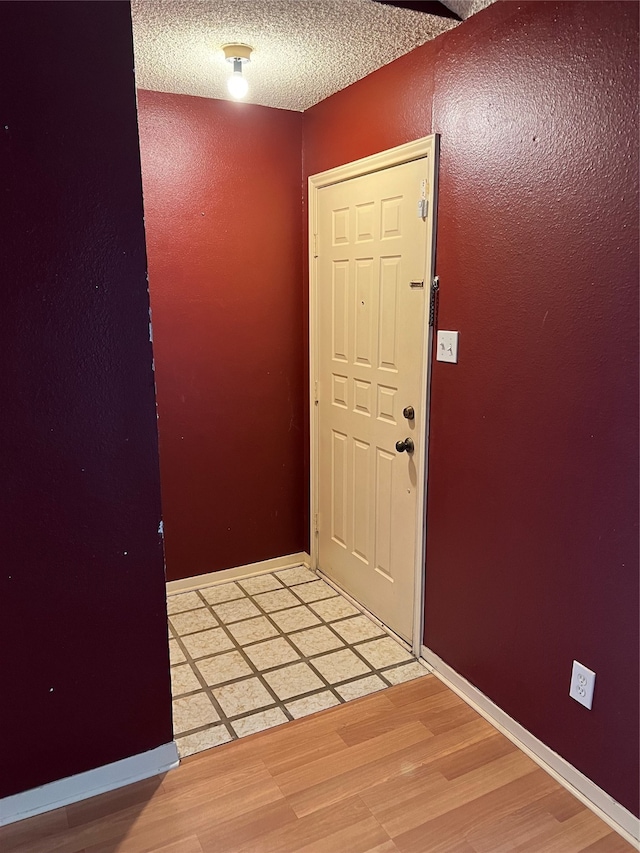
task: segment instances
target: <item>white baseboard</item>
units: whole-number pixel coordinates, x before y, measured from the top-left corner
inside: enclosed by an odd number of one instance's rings
[[[640,836],[640,821],[634,815],[558,754],[552,750],[501,709],[485,695],[441,659],[436,653],[422,646],[422,659],[440,680],[524,752],[584,804],[637,849]]]
[[[243,579],[264,573],[302,566],[310,568],[310,555],[304,552],[297,553],[259,562],[182,579],[166,582],[167,593],[172,594],[189,591],[211,585],[225,583],[231,580]]]
[[[173,741],[154,749],[113,763],[41,786],[0,800],[0,826],[5,825],[83,800],[165,772],[178,766],[179,758],[176,745]]]

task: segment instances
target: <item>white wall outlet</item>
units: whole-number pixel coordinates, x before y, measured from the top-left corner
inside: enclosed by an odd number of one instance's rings
[[[592,706],[596,674],[585,666],[574,660],[572,669],[571,682],[569,694],[575,700],[590,710]]]
[[[458,344],[459,332],[455,331],[439,331],[437,333],[437,351],[436,360],[444,362],[457,363],[458,359]]]

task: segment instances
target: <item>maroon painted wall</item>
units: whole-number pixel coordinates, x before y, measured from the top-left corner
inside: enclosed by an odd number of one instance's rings
[[[155,355],[157,370],[161,471],[168,579],[177,579],[298,552],[306,547],[306,532],[301,507],[306,499],[303,440],[303,371],[301,206],[301,113],[223,101],[139,91],[139,117]]]
[[[442,133],[437,268],[441,281],[439,328],[460,330],[460,364],[434,363],[429,464],[425,643],[512,716],[637,815],[638,811],[638,334],[637,76],[638,6],[630,3],[497,3],[450,32],[307,111],[304,126],[304,172],[311,174],[435,131]],[[567,697],[572,659],[577,658],[598,673],[592,712]]]
[[[0,483],[0,574],[2,681],[0,798],[151,749],[172,740],[162,545],[159,535],[160,501],[152,355],[148,332],[148,302],[130,15],[128,3],[0,3],[0,268],[3,282],[0,315]]]

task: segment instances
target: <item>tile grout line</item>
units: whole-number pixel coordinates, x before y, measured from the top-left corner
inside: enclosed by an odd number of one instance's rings
[[[257,677],[260,683],[266,690],[274,701],[265,706],[252,709],[249,714],[239,715],[230,715],[234,717],[242,718],[250,714],[273,709],[272,705],[277,708],[280,701],[262,677],[260,673],[246,654],[242,645],[236,642],[235,638],[229,630],[228,625],[233,623],[225,623],[213,608],[214,606],[205,600],[203,596],[198,589],[197,592],[205,602],[205,605],[210,608],[213,614],[229,639],[232,643],[234,648],[240,655],[253,673],[254,674],[249,676],[243,675],[225,682],[221,682],[211,686],[211,691],[218,687],[227,686],[232,683],[236,683],[249,677]],[[228,715],[224,712],[224,719],[229,722],[234,740],[240,737],[233,726]],[[242,600],[247,597],[243,589],[243,595],[225,602],[220,602],[220,604],[229,603]]]
[[[353,700],[343,698],[336,689],[376,675],[381,682],[379,690],[394,684],[383,674],[416,661],[411,654],[409,660],[398,661],[378,668],[363,656],[356,646],[388,638],[406,652],[406,648],[387,632],[379,622],[360,610],[330,584],[325,585],[333,591],[330,595],[308,600],[296,593],[296,587],[303,587],[311,583],[326,583],[316,576],[309,580],[288,585],[273,572],[268,572],[255,578],[245,579],[249,583],[259,577],[270,578],[279,585],[271,589],[251,592],[245,588],[242,581],[230,581],[242,595],[224,601],[211,603],[203,596],[203,590],[218,586],[222,588],[228,584],[212,584],[192,591],[203,606],[172,613],[169,618],[203,609],[215,618],[217,627],[221,628],[232,647],[198,658],[192,657],[182,639],[190,634],[180,635],[170,621],[170,630],[185,658],[185,662],[179,662],[171,666],[178,666],[186,662],[194,673],[203,690],[186,692],[175,698],[186,698],[204,692],[219,712],[220,720],[181,732],[177,738],[200,733],[223,725],[233,741],[240,738],[232,724],[264,711],[279,709],[288,720],[296,719],[284,704],[315,696],[328,691],[340,704]],[[231,685],[255,677],[274,700],[273,703],[229,716],[222,709],[213,692],[215,688]],[[317,688],[281,700],[264,676],[269,673],[283,671],[299,663],[305,663],[323,684]],[[209,686],[199,669],[197,661],[209,660],[236,650],[249,668],[250,673]],[[341,651],[351,651],[366,668],[366,672],[332,683],[314,665],[314,660]],[[260,670],[246,653],[245,648],[283,638],[297,659]],[[327,628],[341,646],[305,656],[295,645],[291,635],[301,634],[322,627]],[[365,637],[349,642],[334,629],[334,624],[346,621],[361,615],[382,631],[382,636]],[[277,634],[242,644],[235,637],[228,626],[262,617]],[[319,623],[286,631],[279,626],[272,616],[303,606]],[[257,609],[258,614],[225,623],[214,607],[247,600]],[[329,622],[311,606],[330,599],[342,600],[357,611]],[[296,600],[295,605],[268,611],[256,597],[276,592],[290,592]],[[189,593],[175,593],[171,598]],[[191,635],[202,632],[194,631]]]
[[[369,671],[368,673],[361,673],[333,684],[327,679],[313,663],[313,660],[306,656],[295,648],[294,649],[299,656],[298,662],[304,662],[311,665],[315,674],[323,681],[325,686],[342,705],[346,701],[337,690],[336,688],[376,673],[376,669],[358,653],[357,657],[362,661]],[[306,628],[300,629],[300,633],[308,630],[312,630],[313,627],[328,627],[332,632],[340,640],[343,649],[353,648],[351,644],[343,638],[338,635],[331,627],[331,623],[327,622],[324,618],[311,607],[312,604],[330,598],[342,598],[341,594],[334,590],[334,594],[323,598],[319,598],[312,601],[306,601],[299,595],[295,591],[296,587],[303,586],[307,583],[318,582],[316,581],[309,581],[297,584],[293,584],[289,587],[284,587],[293,593],[302,606],[306,607],[311,612],[320,620],[320,625],[310,626]],[[281,629],[274,620],[270,618],[270,614],[284,611],[291,608],[282,608],[281,610],[267,611],[263,608],[259,601],[255,601],[254,595],[261,595],[266,593],[256,593],[252,594],[245,591],[247,595],[260,610],[278,630],[278,635],[286,640],[290,646],[294,647],[287,633],[299,633],[296,631],[290,632],[286,632]],[[283,700],[278,699],[283,705],[287,701],[296,701],[301,698],[306,698],[318,692],[318,689],[301,694],[295,694],[287,699]],[[317,658],[326,654],[330,654],[335,651],[341,651],[340,646],[337,649],[321,652],[316,655],[311,657]],[[276,665],[272,671],[292,665],[296,661],[291,661],[286,664]],[[353,617],[353,613],[337,620],[332,620],[335,622],[344,621]],[[287,708],[283,706],[285,713],[289,713]],[[388,681],[383,678],[383,686]],[[280,590],[270,590],[276,592]],[[295,604],[296,607],[301,605]]]
[[[284,639],[292,650],[297,656],[297,658],[284,664],[277,664],[272,668],[268,668],[273,672],[281,670],[300,662],[311,663],[294,645],[291,641],[288,632],[283,631],[271,616],[274,613],[280,613],[300,606],[300,603],[313,613],[319,618],[322,618],[309,608],[307,603],[303,601],[299,596],[295,594],[293,587],[315,582],[315,580],[289,586],[282,586],[278,588],[253,594],[244,589],[241,582],[236,582],[241,586],[245,596],[257,607],[262,616],[266,617],[269,623],[273,626],[277,633],[276,636],[245,645],[254,645],[260,642],[267,642],[270,640],[279,638]],[[262,595],[268,592],[277,592],[279,591],[289,591],[293,593],[298,602],[293,607],[277,610],[267,611],[255,597],[257,595]],[[280,708],[290,721],[295,719],[286,706],[287,701],[293,702],[303,698],[308,698],[324,690],[319,688],[299,694],[294,694],[286,699],[280,699],[277,695],[276,691],[270,685],[263,676],[264,670],[260,670],[250,661],[252,666],[258,671],[258,676],[271,694],[276,696],[276,706]],[[312,671],[316,674],[324,684],[324,689],[328,689],[340,704],[345,701],[337,692],[332,684],[320,673],[314,667]],[[238,647],[245,657],[244,648],[238,643]],[[308,626],[300,630],[305,631],[317,626]],[[214,614],[219,621],[221,619],[214,610]],[[258,712],[258,708],[248,714]],[[269,575],[273,575],[273,573],[267,573],[262,577]],[[240,600],[241,597],[232,600]],[[280,582],[280,578],[275,578]]]
[[[214,609],[215,605],[206,600],[201,590],[193,590],[205,607],[196,609],[207,609],[216,620],[217,626],[222,628],[227,637],[232,644],[232,648],[238,652],[253,673],[253,675],[244,675],[212,685],[207,684],[198,667],[197,660],[203,660],[227,653],[232,650],[228,649],[197,659],[193,659],[187,650],[188,661],[201,684],[205,684],[204,689],[210,699],[214,700],[214,705],[219,712],[219,716],[234,740],[240,737],[233,727],[232,721],[237,721],[262,711],[280,709],[289,722],[294,718],[284,704],[285,700],[281,700],[263,676],[263,674],[247,655],[242,644],[237,641],[228,626],[234,622],[226,623]],[[260,683],[274,700],[274,702],[252,709],[247,713],[228,716],[223,710],[221,705],[217,700],[213,691],[217,687],[226,686],[240,682],[251,677],[257,677]],[[277,632],[276,637],[281,637],[285,639],[294,652],[298,653],[273,620],[269,619],[269,615],[253,597],[250,593],[241,586],[242,595],[216,604],[226,604],[249,599],[254,606],[258,608],[260,614],[266,617]],[[203,728],[185,730],[180,736],[186,736],[212,727],[216,724],[209,724]],[[287,590],[286,585],[270,591]],[[192,692],[182,695],[178,698],[196,694]],[[282,665],[285,667],[293,663],[292,661]],[[171,625],[171,631],[177,630]],[[237,586],[238,582],[230,581]],[[236,622],[248,621],[241,619]],[[184,651],[186,647],[181,643]],[[300,698],[300,694],[295,694]],[[254,616],[250,618],[258,618]]]
[[[305,585],[304,581],[302,584],[293,584],[290,589],[294,595],[303,606],[321,620],[319,625],[311,625],[298,631],[288,632],[293,634],[311,630],[315,627],[329,627],[325,620],[310,607],[311,602],[303,601],[300,595],[295,592],[295,587]],[[313,666],[313,662],[306,656],[302,656],[302,659],[313,667],[312,671],[319,677],[329,691],[337,700],[340,705],[345,701],[337,691],[335,685],[331,684],[317,668]],[[300,698],[306,698],[314,693],[319,691],[314,691],[304,695],[291,697],[289,701],[296,701]],[[287,634],[275,623],[281,635],[285,636],[292,646],[292,643]],[[339,637],[342,644],[345,645],[346,641]],[[301,651],[296,649],[299,655],[303,655]],[[309,582],[314,583],[320,579]],[[336,597],[332,594],[329,598]],[[273,611],[277,613],[283,611]],[[276,620],[271,620],[272,624]],[[336,637],[336,632],[332,632]],[[325,599],[316,599],[320,601]],[[327,652],[322,652],[321,655]]]
[[[202,675],[195,662],[197,660],[192,657],[184,643],[181,642],[181,647],[186,660],[195,676],[203,687],[203,690],[211,702],[219,717],[219,720],[222,724],[231,738],[233,737],[233,730],[227,725],[226,716],[223,712],[211,689]],[[174,733],[174,737],[183,737],[210,729],[217,725],[217,722],[206,724],[204,729],[189,729],[179,734]],[[193,693],[183,694],[178,698],[183,698],[196,694]],[[216,625],[220,627],[220,621],[212,614],[216,620]],[[177,630],[171,625],[172,631]],[[203,602],[204,600],[200,595],[199,597]],[[198,596],[199,591],[194,591]],[[204,608],[195,608],[199,610]]]

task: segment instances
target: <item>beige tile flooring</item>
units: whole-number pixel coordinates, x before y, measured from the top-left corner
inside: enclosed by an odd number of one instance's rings
[[[181,757],[311,714],[428,673],[397,640],[308,569],[297,567],[168,596],[168,605],[174,734]]]

